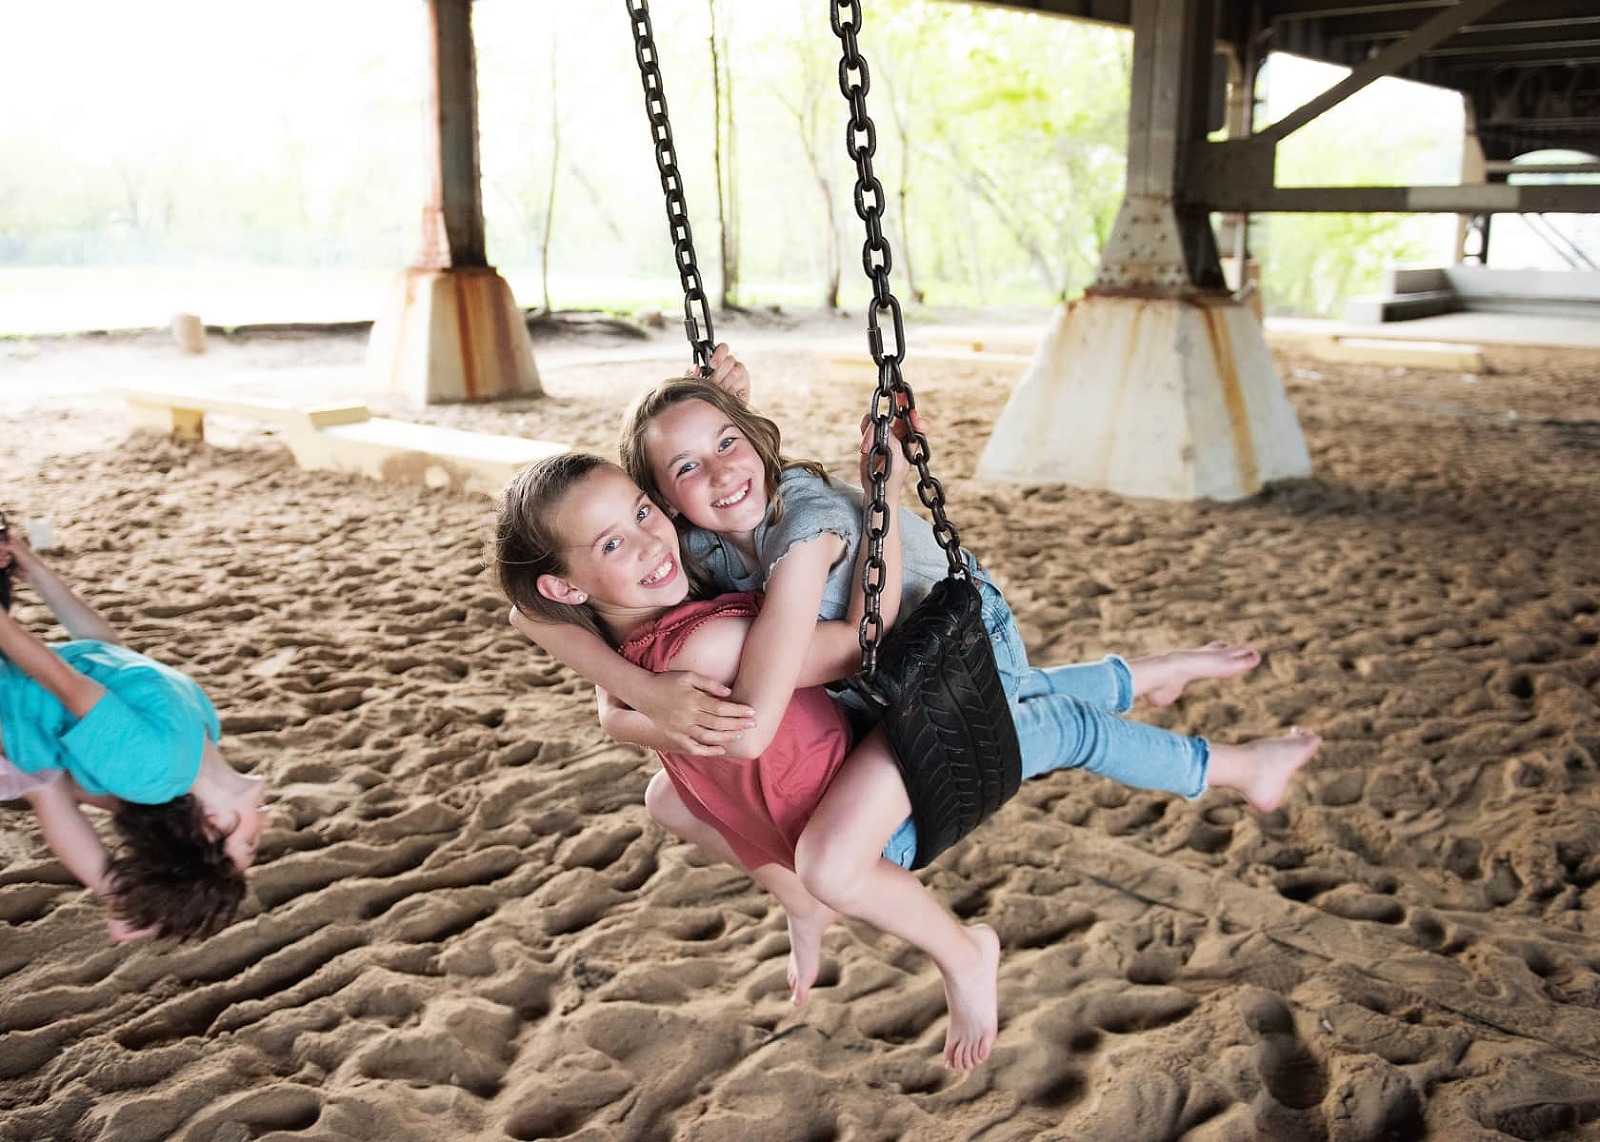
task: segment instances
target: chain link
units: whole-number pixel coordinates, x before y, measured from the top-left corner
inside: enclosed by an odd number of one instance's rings
[[[882,636],[881,599],[885,574],[883,551],[890,517],[887,499],[890,427],[895,416],[904,419],[906,434],[901,450],[918,471],[917,496],[934,516],[933,532],[948,559],[951,577],[967,577],[958,531],[945,516],[943,487],[928,469],[930,453],[926,436],[912,427],[913,393],[900,372],[905,352],[903,313],[890,287],[891,249],[881,227],[887,195],[873,172],[872,159],[876,149],[876,129],[865,104],[871,76],[856,39],[863,20],[860,0],[830,0],[830,24],[843,49],[838,70],[840,88],[851,109],[846,131],[846,151],[858,170],[853,202],[867,232],[861,256],[874,293],[868,312],[868,343],[879,374],[869,413],[873,426],[873,442],[867,458],[872,494],[863,514],[868,550],[861,577],[868,607],[859,628],[863,673],[870,681],[876,673],[878,647]],[[893,337],[892,348],[885,345],[885,319]]]
[[[697,266],[687,208],[682,189],[661,72],[659,67],[647,0],[624,0],[631,20],[636,54],[666,209],[675,260],[685,298],[685,330],[696,362],[703,371],[709,371],[709,362],[715,341],[709,304]]]
[[[11,606],[12,590],[12,581],[15,569],[15,562],[0,570],[0,610],[9,611]],[[0,542],[8,541],[9,535],[7,514],[0,509]]]

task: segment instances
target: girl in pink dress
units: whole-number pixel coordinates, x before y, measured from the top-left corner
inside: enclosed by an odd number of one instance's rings
[[[849,728],[821,684],[849,676],[857,667],[857,635],[851,621],[817,624],[816,603],[762,608],[760,595],[749,593],[690,603],[691,571],[682,564],[674,522],[618,467],[596,456],[568,453],[523,469],[507,489],[498,517],[494,560],[501,585],[517,610],[544,622],[564,622],[586,628],[647,669],[690,671],[727,685],[734,699],[754,709],[754,725],[728,744],[725,757],[658,750],[675,793],[710,830],[712,854],[746,871],[785,905],[791,934],[790,983],[798,1002],[816,976],[822,931],[841,913],[865,920],[929,953],[942,974],[950,1017],[944,1054],[948,1066],[969,1070],[988,1058],[997,1030],[998,937],[985,924],[961,925],[908,870],[877,856],[883,841],[873,820],[862,823],[863,806],[899,769],[880,729],[848,750]],[[883,615],[890,624],[899,605],[898,528],[890,528]],[[830,562],[836,554],[812,544],[785,557]],[[599,689],[603,719],[627,716]],[[892,497],[898,496],[905,469],[896,463],[890,475]]]

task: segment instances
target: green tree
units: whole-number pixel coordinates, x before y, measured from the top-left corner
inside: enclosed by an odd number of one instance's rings
[[[1382,80],[1324,114],[1280,143],[1276,176],[1279,185],[1394,185],[1458,182],[1461,147],[1459,96],[1397,80]],[[1442,256],[1432,235],[1439,227],[1434,217],[1403,214],[1318,214],[1273,214],[1256,223],[1254,250],[1262,265],[1264,299],[1271,311],[1336,316],[1347,298],[1376,290],[1387,267]],[[1313,93],[1308,89],[1283,91],[1268,104],[1279,115]],[[1343,71],[1319,66],[1310,73],[1319,82],[1331,84]],[[1269,94],[1283,68],[1275,56],[1264,71]],[[1440,121],[1453,106],[1456,131],[1440,130]],[[1401,100],[1416,112],[1399,118],[1394,111]]]

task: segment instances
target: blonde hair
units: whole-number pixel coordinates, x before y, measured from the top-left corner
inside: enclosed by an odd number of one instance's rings
[[[623,468],[657,504],[670,504],[670,499],[659,484],[649,462],[644,437],[651,423],[671,407],[690,400],[700,400],[719,411],[751,444],[762,463],[766,496],[769,504],[767,522],[775,524],[782,514],[780,487],[784,470],[795,466],[829,481],[826,471],[815,461],[786,459],[781,452],[781,433],[775,422],[753,411],[741,398],[708,381],[697,378],[674,377],[661,382],[640,395],[626,412],[618,446]],[[681,529],[690,525],[679,517],[677,521]]]

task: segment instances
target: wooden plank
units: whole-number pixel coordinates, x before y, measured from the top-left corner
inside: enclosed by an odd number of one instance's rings
[[[1480,373],[1485,367],[1482,349],[1477,345],[1397,339],[1338,337],[1333,339],[1315,341],[1307,346],[1311,354],[1319,359],[1331,362]]]
[[[425,486],[492,495],[498,493],[518,470],[530,463],[568,450],[568,445],[519,437],[472,432],[383,418],[371,418],[365,421],[317,430],[292,429],[285,439],[301,468],[361,473],[378,480],[417,483]]]
[[[372,416],[364,404],[351,402],[304,406],[268,399],[183,386],[153,384],[113,388],[107,391],[128,401],[133,422],[190,439],[202,439],[205,413],[223,413],[287,425],[285,440],[301,469],[358,472],[379,480],[419,483],[425,486],[488,494],[497,493],[518,469],[533,461],[566,451],[567,445],[512,436],[481,433]]]
[[[179,422],[178,413],[187,413],[186,422],[209,412],[240,416],[263,421],[288,423],[304,421],[318,427],[360,422],[370,417],[370,411],[360,402],[330,402],[312,405],[299,405],[270,398],[250,396],[230,391],[218,391],[179,385],[141,384],[107,388],[107,392],[138,408],[172,413],[174,428]]]

